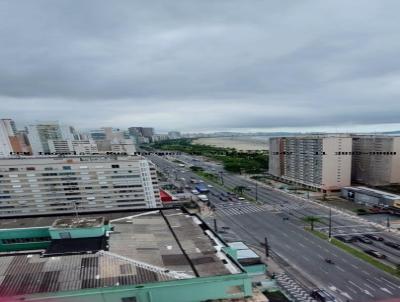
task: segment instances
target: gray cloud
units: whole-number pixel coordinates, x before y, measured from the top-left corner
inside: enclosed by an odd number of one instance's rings
[[[152,125],[159,129],[175,129],[190,130],[203,129],[305,127],[370,124],[399,123],[400,103],[400,61],[397,57],[400,50],[398,12],[400,8],[398,1],[255,1],[226,0],[212,1],[177,0],[163,1],[45,1],[0,1],[0,111],[2,116],[11,117],[22,123],[34,120],[58,119],[82,128],[110,125],[121,127],[140,124]]]

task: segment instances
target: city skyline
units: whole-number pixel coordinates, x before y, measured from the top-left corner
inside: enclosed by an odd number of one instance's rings
[[[3,1],[1,5],[2,30],[0,36],[3,42],[0,52],[0,110],[3,116],[14,117],[19,124],[34,120],[59,120],[85,128],[104,126],[127,127],[135,124],[154,127],[162,131],[173,129],[189,132],[253,129],[333,129],[337,128],[358,129],[398,130],[400,108],[398,82],[399,76],[397,54],[400,46],[395,38],[400,26],[397,20],[398,2],[333,1],[321,3],[309,2],[296,3],[283,1],[278,3],[258,2],[251,4],[227,1],[196,3],[192,1],[170,3],[166,5],[122,1],[117,6],[104,2],[85,2],[78,7],[72,3],[43,1],[22,4],[12,1]]]

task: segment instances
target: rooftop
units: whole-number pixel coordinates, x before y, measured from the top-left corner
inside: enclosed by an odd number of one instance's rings
[[[61,218],[54,221],[52,225],[51,225],[53,229],[60,228],[64,228],[62,229],[69,228],[69,229],[76,228],[84,228],[99,227],[103,225],[104,223],[104,218],[102,217],[94,217],[96,218],[88,217],[78,218],[80,217],[75,217],[73,218]]]
[[[373,196],[378,197],[384,197],[390,199],[396,200],[400,199],[400,195],[393,194],[388,192],[370,188],[362,186],[357,186],[359,187],[344,187],[343,189],[351,190],[359,192]]]
[[[4,255],[0,256],[0,296],[74,290],[89,288],[108,287],[127,285],[134,285],[176,279],[235,274],[243,272],[240,267],[221,251],[223,244],[207,227],[197,216],[188,214],[179,209],[151,210],[137,212],[106,213],[105,217],[114,227],[114,231],[109,234],[108,243],[110,250],[89,254],[64,255],[53,257],[43,257],[36,253]],[[66,217],[42,217],[36,218],[5,219],[1,221],[1,228],[50,226],[54,220],[64,222]],[[69,222],[75,223],[69,216]]]

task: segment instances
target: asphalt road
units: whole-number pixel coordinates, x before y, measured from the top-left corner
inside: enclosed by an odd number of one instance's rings
[[[211,162],[204,162],[196,160],[191,156],[184,154],[178,157],[185,161],[202,167],[208,170],[213,169],[215,173],[223,172],[222,176],[225,185],[232,188],[239,185],[246,186],[249,190],[246,194],[259,201],[263,203],[269,204],[275,208],[277,212],[289,215],[288,217],[297,218],[297,222],[301,225],[305,224],[301,218],[308,216],[318,216],[321,220],[321,224],[316,223],[316,229],[328,233],[329,208],[324,207],[305,202],[300,201],[287,194],[272,190],[262,186],[256,187],[254,181],[240,177],[236,175],[225,172],[221,166],[216,165]],[[386,241],[391,241],[400,244],[400,238],[396,235],[381,230],[370,225],[358,219],[334,213],[332,217],[332,235],[359,235],[376,233]],[[364,250],[367,249],[372,249],[385,254],[387,258],[380,261],[395,268],[400,262],[400,251],[386,245],[381,242],[373,241],[371,245],[358,242],[350,244],[354,247]]]
[[[272,251],[282,258],[301,274],[303,278],[308,280],[318,287],[324,288],[337,297],[338,301],[377,301],[384,299],[400,297],[400,280],[379,270],[339,249],[325,241],[318,238],[303,229],[304,223],[299,219],[282,220],[282,216],[294,211],[310,211],[304,206],[296,209],[298,200],[289,195],[258,186],[257,190],[258,200],[265,204],[252,212],[240,211],[236,210],[236,214],[225,209],[226,202],[221,201],[218,196],[223,190],[216,188],[209,189],[213,193],[209,195],[210,201],[217,206],[216,214],[239,238],[249,244],[258,245],[267,237]],[[181,173],[182,169],[178,164],[157,156],[150,156],[150,159],[162,169],[176,170],[172,173],[179,178],[183,177],[187,180],[192,177],[198,178],[195,174],[188,172]],[[223,173],[224,182],[229,186],[245,185],[253,189],[247,193],[255,197],[255,188],[253,183],[237,176]],[[320,215],[327,215],[326,210],[317,207],[311,209]],[[336,215],[333,223],[348,223]],[[323,260],[328,257],[334,261],[335,265],[328,264]],[[222,170],[218,166],[207,164],[205,165],[216,170]],[[233,212],[240,204],[228,207]],[[196,161],[196,165],[202,164]]]

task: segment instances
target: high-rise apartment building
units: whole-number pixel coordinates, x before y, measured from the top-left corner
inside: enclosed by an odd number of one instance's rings
[[[322,191],[328,191],[337,190],[344,186],[349,186],[351,183],[351,166],[352,140],[350,136],[346,135],[315,135],[313,136],[279,137],[270,138],[269,173],[277,177],[312,188],[318,189]]]
[[[28,138],[34,155],[37,155],[51,152],[48,143],[49,140],[61,140],[63,139],[61,130],[60,126],[58,122],[45,122],[43,123],[39,123],[31,125],[28,125]]]
[[[51,154],[67,154],[86,155],[95,154],[99,153],[96,143],[92,140],[48,140],[49,149]]]
[[[161,206],[156,171],[152,163],[141,157],[128,157],[114,158],[101,156],[71,157],[66,158],[52,157],[28,157],[16,159],[0,159],[0,216],[40,215],[44,214],[99,211],[122,209],[152,208]]]
[[[8,157],[12,154],[13,150],[10,139],[10,134],[8,125],[3,121],[5,120],[0,120],[0,157]]]
[[[400,137],[377,135],[357,135],[353,137],[352,178],[353,182],[362,183],[375,186],[381,185],[396,184],[400,184]]]

